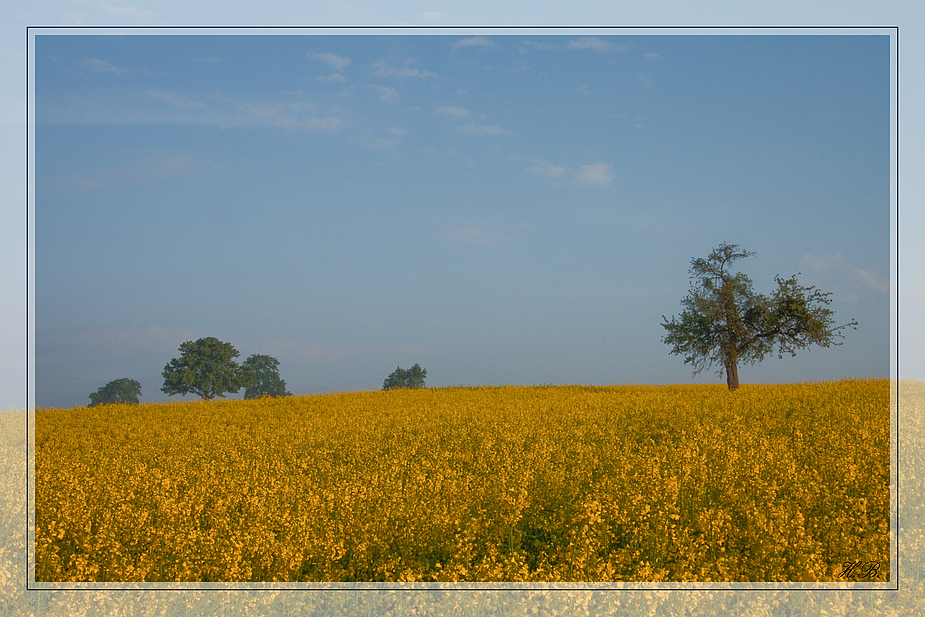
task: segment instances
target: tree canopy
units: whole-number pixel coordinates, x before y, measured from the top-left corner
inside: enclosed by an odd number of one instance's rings
[[[662,340],[673,347],[670,353],[685,356],[685,362],[694,366],[694,375],[714,364],[720,365],[719,375],[725,371],[729,390],[735,390],[739,385],[737,369],[739,363],[755,364],[776,348],[779,358],[786,352],[793,356],[800,350],[814,344],[823,347],[842,344],[835,338],[843,338],[841,330],[859,325],[853,320],[841,326],[834,326],[833,312],[829,307],[831,293],[800,285],[795,275],[785,280],[779,276],[775,277],[778,287],[770,297],[753,292],[751,279],[744,274],[730,272],[730,265],[737,260],[755,254],[724,242],[713,250],[707,258],[692,258],[690,270],[692,281],[688,296],[681,301],[685,309],[678,318],[664,319],[662,325],[669,333]]]
[[[422,388],[425,386],[424,381],[427,373],[426,369],[422,369],[419,364],[415,364],[410,369],[406,370],[399,367],[385,379],[383,386],[383,390],[403,388]]]
[[[96,392],[89,395],[90,401],[90,407],[108,404],[138,404],[141,391],[141,386],[138,381],[126,378],[123,378],[111,381],[104,386],[100,387]]]
[[[173,359],[166,365],[162,374],[166,380],[161,390],[169,395],[194,393],[205,400],[210,400],[227,392],[234,393],[249,384],[249,370],[241,367],[233,360],[240,355],[231,344],[223,342],[212,336],[182,343],[179,348],[182,356]]]
[[[248,376],[249,381],[244,394],[245,400],[267,396],[273,397],[280,396],[291,396],[291,393],[287,391],[285,381],[280,378],[278,371],[279,360],[267,355],[253,354],[244,361],[242,366],[249,372]]]

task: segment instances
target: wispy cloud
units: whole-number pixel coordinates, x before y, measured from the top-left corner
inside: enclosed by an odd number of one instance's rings
[[[860,268],[853,270],[851,276],[853,280],[863,286],[878,292],[887,293],[890,291],[890,282],[888,278],[883,276],[876,272]]]
[[[558,36],[540,40],[526,40],[521,43],[521,51],[526,52],[530,50],[539,50],[543,51],[564,49],[573,50],[587,50],[602,53],[623,53],[628,51],[634,47],[630,44],[622,44],[618,45],[606,40],[593,36],[583,36],[569,40],[567,43],[549,42],[561,40]]]
[[[268,122],[274,126],[289,127],[297,125],[299,120],[296,116],[312,109],[313,106],[301,103],[257,102],[252,102],[244,105],[244,110],[247,115],[253,118]]]
[[[526,40],[521,42],[521,51],[527,51],[532,49],[541,50],[552,50],[558,47],[545,41]]]
[[[346,68],[351,64],[351,59],[347,57],[338,55],[330,52],[323,53],[309,52],[308,57],[319,61],[334,69],[335,73],[328,75],[321,75],[315,78],[317,81],[334,83],[345,83],[349,80],[343,73]]]
[[[860,286],[879,293],[890,293],[890,281],[888,276],[884,276],[874,268],[865,268],[852,265],[841,252],[827,255],[817,255],[807,254],[802,257],[802,266],[815,273],[832,272],[848,277],[853,283]]]
[[[506,242],[515,241],[514,237],[487,229],[482,226],[458,226],[447,229],[443,236],[444,238],[455,241],[486,246],[494,246]]]
[[[843,269],[847,267],[847,263],[841,251],[830,255],[815,255],[807,254],[803,256],[802,261],[803,266],[815,271],[831,269],[836,268]]]
[[[593,36],[588,36],[570,40],[567,46],[569,49],[590,50],[602,53],[623,52],[630,50],[630,45],[615,45],[609,41],[605,41]]]
[[[344,122],[338,118],[334,117],[330,117],[326,118],[313,118],[296,126],[301,126],[311,131],[336,131],[344,126]]]
[[[351,59],[347,57],[337,55],[333,53],[328,52],[326,53],[310,53],[309,57],[320,61],[334,68],[338,73],[343,72],[345,68],[351,64]]]
[[[401,79],[414,78],[428,78],[437,77],[437,74],[429,71],[424,71],[413,68],[409,65],[412,61],[407,61],[404,66],[392,66],[385,60],[376,61],[372,66],[376,75],[383,77],[396,77]]]
[[[437,107],[435,111],[439,114],[445,115],[458,118],[465,117],[469,116],[471,112],[468,109],[459,107]]]
[[[369,88],[376,92],[379,96],[380,100],[387,103],[395,103],[399,101],[400,95],[396,89],[389,87],[373,85],[370,85]]]
[[[497,45],[486,37],[482,36],[477,36],[475,37],[461,39],[455,43],[452,49],[454,51],[469,47],[478,47],[497,48]]]
[[[295,101],[297,102],[255,102],[247,103],[243,107],[247,120],[233,122],[234,125],[246,125],[251,124],[264,125],[268,124],[273,127],[314,131],[336,131],[343,127],[344,122],[336,117],[327,117],[321,118],[314,116],[315,105],[305,102]]]
[[[612,169],[610,165],[603,163],[596,163],[581,166],[578,170],[575,177],[576,181],[580,184],[597,185],[604,186],[610,184],[613,178]]]
[[[111,90],[99,89],[84,94],[56,107],[47,106],[41,121],[50,124],[101,125],[138,124],[219,126],[223,128],[244,127],[296,128],[306,130],[337,130],[345,124],[336,110],[320,113],[317,105],[302,98],[300,93],[291,94],[280,100],[251,100],[217,94],[202,98],[184,93],[157,89],[123,90],[115,97]]]
[[[392,127],[388,129],[388,138],[370,138],[366,140],[367,147],[373,150],[390,150],[401,142],[401,138],[405,136],[408,132],[404,129],[399,127]]]
[[[105,61],[98,59],[89,59],[84,62],[84,65],[89,67],[98,72],[106,73],[124,77],[133,73],[132,70],[115,66]]]
[[[336,73],[329,75],[321,75],[315,78],[318,81],[324,82],[341,83],[345,83],[349,80],[342,74],[338,73]]]
[[[480,136],[502,136],[511,137],[514,135],[511,131],[504,129],[497,125],[491,125],[472,123],[459,127],[455,130],[463,135]]]
[[[613,179],[612,167],[605,163],[586,164],[576,169],[571,169],[567,166],[546,161],[527,160],[531,164],[525,168],[526,172],[533,175],[546,177],[561,185],[572,184],[605,186],[611,183]],[[515,156],[513,160],[523,160]]]

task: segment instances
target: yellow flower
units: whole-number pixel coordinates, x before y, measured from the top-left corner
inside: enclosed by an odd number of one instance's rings
[[[834,580],[833,568],[860,552],[884,563],[880,581],[889,578],[889,384],[884,379],[811,384],[743,386],[734,398],[721,386],[656,386],[451,388],[416,391],[365,392],[221,402],[113,406],[105,416],[88,416],[76,410],[45,410],[36,417],[36,580],[349,580],[425,581],[730,580]]]

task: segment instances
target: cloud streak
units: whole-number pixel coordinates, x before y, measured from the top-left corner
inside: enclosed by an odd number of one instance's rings
[[[436,113],[453,117],[460,118],[469,116],[471,112],[468,109],[459,107],[437,107],[435,111]]]
[[[511,131],[504,129],[497,125],[490,125],[474,123],[470,123],[466,125],[458,127],[456,131],[464,135],[477,136],[502,136],[511,137],[514,135]]]
[[[369,88],[376,92],[382,102],[391,103],[397,103],[400,99],[400,94],[396,89],[384,86],[370,85]]]
[[[595,51],[601,53],[625,52],[630,49],[631,45],[615,45],[612,43],[593,36],[589,36],[570,40],[566,48],[570,49]]]
[[[89,67],[98,72],[116,75],[120,77],[124,77],[134,73],[133,71],[128,69],[117,67],[105,61],[97,59],[89,59],[84,62],[84,65]]]
[[[276,128],[299,129],[313,131],[336,131],[344,126],[344,122],[336,117],[309,117],[309,113],[315,111],[315,107],[312,103],[296,102],[269,103],[263,102],[257,103],[248,103],[243,106],[244,114],[252,121],[256,120],[256,124],[268,124]]]
[[[350,58],[328,52],[326,53],[313,53],[309,54],[309,57],[320,61],[332,67],[336,72],[340,73],[344,71],[344,69],[352,63]]]
[[[335,131],[339,130],[344,126],[344,122],[338,118],[334,117],[329,117],[327,118],[314,118],[295,126],[299,126],[310,131]]]
[[[859,284],[872,290],[882,293],[889,293],[890,289],[890,283],[889,279],[882,276],[875,272],[860,268],[853,270],[851,275],[852,279]]]
[[[834,272],[847,277],[855,284],[879,293],[890,293],[890,281],[888,277],[883,276],[875,269],[856,267],[849,262],[840,251],[829,255],[814,255],[810,254],[804,255],[801,262],[803,266],[814,272]]]
[[[49,125],[125,125],[132,124],[217,126],[223,128],[256,128],[265,127],[319,131],[338,130],[346,125],[338,112],[319,113],[317,105],[296,95],[289,99],[257,100],[213,94],[207,98],[200,98],[194,95],[159,89],[102,89],[63,102],[56,106],[46,106],[37,121]]]
[[[396,77],[400,79],[417,78],[430,78],[437,77],[437,73],[415,69],[407,65],[398,67],[390,66],[384,59],[376,62],[372,65],[376,75],[382,77]]]
[[[535,175],[541,175],[556,179],[564,177],[567,169],[563,166],[550,163],[542,163],[540,164],[533,165],[527,168],[528,172]]]
[[[482,36],[477,36],[459,40],[454,45],[452,49],[454,52],[468,47],[484,47],[496,49],[498,46],[486,37]]]
[[[401,142],[401,138],[405,136],[408,132],[404,129],[399,127],[391,127],[387,130],[389,137],[387,138],[371,138],[366,141],[367,147],[373,150],[390,150]]]
[[[535,161],[526,168],[526,172],[532,175],[541,176],[554,180],[558,183],[594,186],[607,186],[612,182],[614,177],[611,165],[601,162],[583,165],[576,170],[571,170],[566,166],[546,161]]]
[[[580,184],[604,186],[609,185],[613,179],[612,167],[604,163],[595,163],[581,166],[576,173],[575,178],[576,182]]]
[[[816,255],[806,254],[802,259],[803,266],[815,271],[825,270],[834,268],[843,269],[847,267],[847,262],[840,251],[831,255]]]

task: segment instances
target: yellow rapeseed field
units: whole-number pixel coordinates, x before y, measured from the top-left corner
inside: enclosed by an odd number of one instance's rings
[[[745,385],[731,393],[724,385],[476,387],[379,391],[235,401],[169,403],[38,410],[35,416],[35,580],[43,581],[890,581],[889,519],[890,385],[886,379],[779,385]]]

